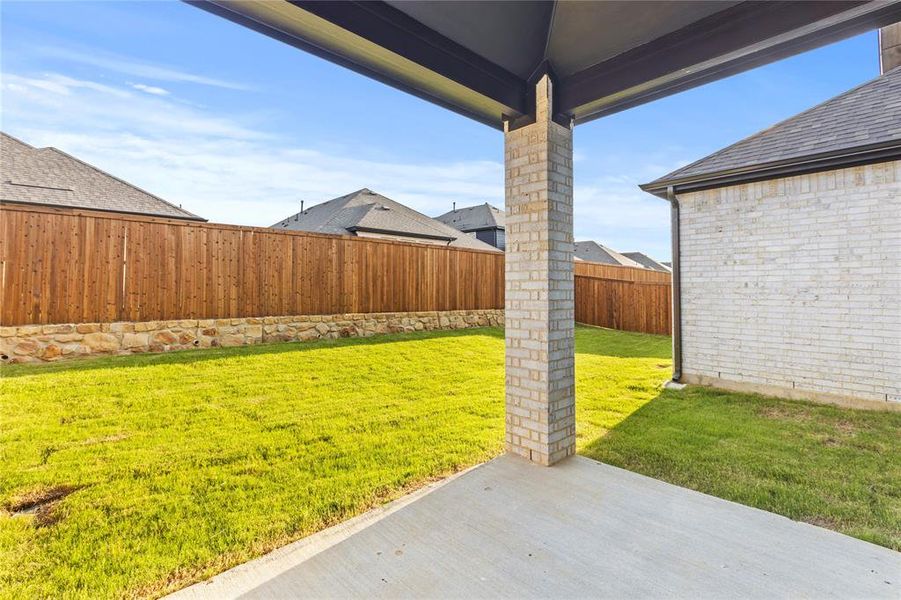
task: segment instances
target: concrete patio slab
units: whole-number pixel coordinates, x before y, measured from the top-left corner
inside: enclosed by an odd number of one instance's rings
[[[525,598],[552,597],[659,598],[898,598],[901,593],[901,554],[844,535],[692,491],[580,457],[571,458],[552,468],[539,467],[512,456],[503,456],[404,501],[302,541],[292,550],[283,550],[177,593],[178,597],[316,598],[481,597]]]

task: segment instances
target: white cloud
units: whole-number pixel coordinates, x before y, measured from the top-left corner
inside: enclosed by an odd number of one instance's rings
[[[47,93],[63,96],[71,96],[73,89],[79,88],[121,97],[127,97],[131,94],[126,91],[107,85],[85,80],[80,80],[58,74],[51,73],[32,77],[22,77],[12,74],[3,74],[2,80],[4,85],[8,85],[14,90],[26,94],[30,93],[29,90],[36,95]]]
[[[576,240],[593,239],[622,252],[641,251],[659,260],[668,260],[670,253],[670,216],[668,203],[641,191],[638,187],[638,181],[627,176],[599,178],[581,185],[576,183],[574,193],[574,227]]]
[[[259,127],[259,116],[242,114],[212,116],[207,108],[188,105],[169,96],[149,94],[132,84],[121,88],[55,74],[31,75],[4,74],[3,83],[4,128],[34,146],[54,145],[212,221],[267,226],[298,210],[302,199],[309,206],[366,186],[432,216],[448,211],[454,201],[458,206],[486,202],[503,204],[503,164],[493,161],[405,162],[359,156],[357,150],[331,146],[328,152],[298,144],[296,139],[270,133]],[[639,250],[664,261],[669,257],[669,205],[638,190],[637,183],[651,179],[638,162],[632,173],[614,176],[592,176],[589,157],[582,156],[576,175],[574,218],[576,239],[595,239],[622,251]],[[655,176],[668,170],[657,165],[652,170]]]
[[[102,54],[94,50],[87,52],[80,52],[69,47],[65,48],[46,45],[34,49],[35,54],[66,61],[95,67],[132,76],[160,81],[181,82],[237,90],[247,90],[252,88],[244,84],[199,74],[185,72],[168,66],[151,64],[127,57],[113,54]]]
[[[264,136],[258,131],[238,124],[232,120],[210,116],[203,111],[165,98],[133,93],[131,90],[55,74],[48,74],[37,76],[23,76],[6,72],[3,77],[3,104],[4,126],[23,122],[35,125],[48,132],[84,132],[97,133],[115,131],[151,136],[168,132],[183,135],[192,134],[240,139],[259,139]]]
[[[131,84],[131,87],[138,90],[152,95],[165,96],[169,95],[171,93],[165,89],[160,87],[147,85],[138,83],[139,84]]]
[[[149,95],[54,75],[34,76],[5,75],[3,85],[4,128],[34,146],[54,145],[212,221],[268,226],[298,209],[302,199],[308,206],[366,186],[432,216],[450,209],[452,203],[498,202],[503,196],[503,165],[491,161],[423,162],[413,163],[373,160],[339,149],[325,153],[251,126],[255,119],[245,114],[214,118],[204,109],[179,103],[169,97]]]

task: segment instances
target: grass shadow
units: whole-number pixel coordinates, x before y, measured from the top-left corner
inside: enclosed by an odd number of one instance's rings
[[[901,428],[901,414],[849,409],[693,386],[680,391],[664,390],[607,431],[581,445],[579,454],[677,485],[828,528],[891,548],[901,549],[901,515],[896,508],[901,493],[901,464],[892,459],[901,453],[901,441],[896,434]]]

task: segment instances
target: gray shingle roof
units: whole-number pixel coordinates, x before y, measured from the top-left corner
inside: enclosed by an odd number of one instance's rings
[[[605,264],[624,266],[639,268],[645,268],[644,266],[618,252],[600,244],[594,241],[577,241],[575,244],[575,254],[576,258],[587,261]]]
[[[204,221],[202,217],[197,216],[55,148],[35,148],[7,134],[0,132],[0,173],[0,200],[9,201],[141,214]]]
[[[647,191],[656,191],[684,181],[712,180],[722,174],[740,169],[752,170],[756,167],[764,168],[772,163],[788,163],[804,161],[818,155],[838,153],[874,147],[901,147],[901,66],[879,77],[697,161],[670,173],[641,187]]]
[[[652,270],[664,272],[671,272],[671,268],[667,267],[664,263],[658,262],[645,254],[640,252],[626,252],[622,255],[634,261],[639,263],[645,267]]]
[[[466,232],[488,229],[505,229],[505,212],[487,203],[456,209],[434,218],[445,224],[461,231]]]
[[[436,240],[444,242],[453,247],[497,251],[494,247],[386,197],[365,188],[314,206],[288,217],[271,226],[275,228],[331,234],[352,234],[356,232],[377,232],[405,237]]]

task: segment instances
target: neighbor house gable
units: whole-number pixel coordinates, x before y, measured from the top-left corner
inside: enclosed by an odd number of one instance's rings
[[[0,200],[7,202],[47,205],[202,221],[204,219],[58,149],[52,147],[36,148],[8,134],[0,133],[0,163],[2,167],[2,180],[0,184]]]
[[[365,188],[303,210],[274,224],[273,228],[342,235],[353,235],[440,244],[462,248],[496,251],[493,247],[391,199]]]

